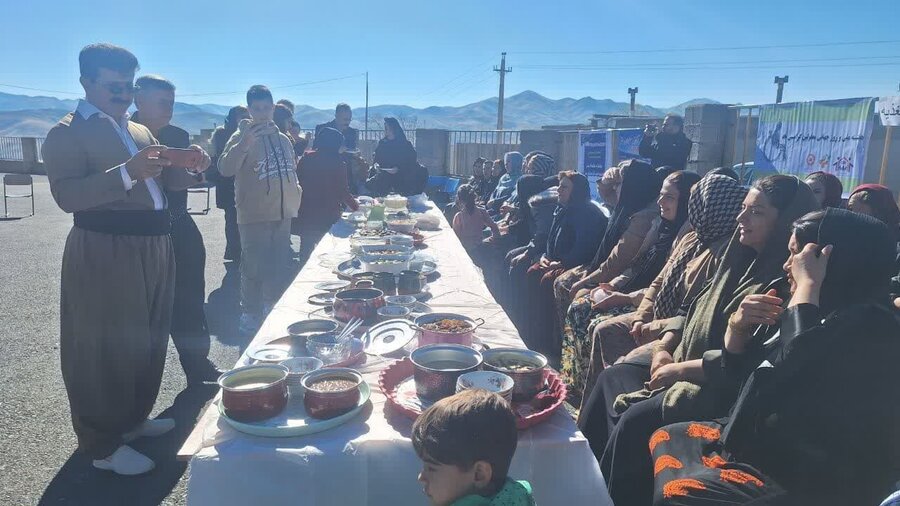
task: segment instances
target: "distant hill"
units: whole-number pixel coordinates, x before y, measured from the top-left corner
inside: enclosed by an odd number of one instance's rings
[[[505,102],[504,127],[511,130],[539,128],[544,125],[586,123],[593,114],[628,114],[630,104],[609,99],[579,98],[550,99],[532,91],[525,91],[507,98]],[[370,128],[379,128],[382,118],[391,116],[398,117],[405,127],[438,128],[466,130],[493,129],[496,125],[497,96],[459,107],[435,106],[418,109],[403,105],[379,105],[369,107]],[[0,93],[0,136],[43,136],[62,116],[75,109],[77,101],[59,99],[52,97],[36,97]],[[222,124],[230,106],[214,104],[191,104],[176,102],[173,123],[193,133]],[[317,124],[329,121],[333,116],[333,110],[317,109],[307,105],[297,105],[295,117],[303,128],[313,128]],[[661,116],[668,112],[683,114],[687,106],[700,103],[719,103],[711,99],[699,98],[667,108],[636,105],[636,113],[641,116]],[[354,126],[363,127],[365,109],[357,108],[353,110]]]

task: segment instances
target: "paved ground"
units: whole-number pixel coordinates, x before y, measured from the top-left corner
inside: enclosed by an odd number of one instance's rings
[[[52,200],[46,178],[35,180],[36,216],[17,220],[0,220],[0,505],[46,504],[51,505],[116,505],[185,504],[187,465],[175,461],[175,455],[201,409],[215,392],[214,386],[187,389],[174,347],[170,344],[162,387],[153,413],[174,417],[178,425],[175,431],[161,438],[140,440],[134,446],[155,460],[158,468],[144,477],[122,478],[92,468],[89,460],[74,452],[76,443],[70,424],[67,401],[59,367],[59,274],[64,243],[71,224],[71,216],[61,212]],[[207,314],[213,338],[211,357],[219,365],[227,368],[235,362],[248,340],[236,338],[237,310],[237,272],[227,270],[221,259],[224,251],[224,220],[222,212],[214,207],[207,216],[193,216],[204,236],[207,253],[206,286],[208,298]],[[205,197],[192,194],[190,202],[197,210],[205,207]],[[10,205],[12,213],[26,211],[27,201],[23,199]]]

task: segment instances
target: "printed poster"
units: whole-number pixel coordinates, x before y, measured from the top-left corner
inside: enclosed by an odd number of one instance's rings
[[[611,159],[611,146],[609,140],[610,135],[608,130],[579,131],[578,170],[588,178],[589,182],[593,199],[599,199],[595,182],[600,179],[608,166]]]
[[[832,173],[840,179],[847,193],[861,182],[866,160],[866,154],[873,127],[873,97],[842,100],[763,105],[761,109],[754,162],[756,171],[772,171],[804,177],[811,172],[822,171]]]

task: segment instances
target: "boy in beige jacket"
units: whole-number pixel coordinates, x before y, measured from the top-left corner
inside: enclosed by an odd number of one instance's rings
[[[218,163],[219,172],[226,177],[235,176],[235,198],[242,250],[241,273],[241,309],[240,332],[245,335],[252,335],[258,330],[266,311],[280,296],[284,287],[283,276],[288,264],[291,219],[297,217],[301,196],[301,190],[298,183],[293,145],[288,137],[279,132],[272,119],[274,104],[271,93],[264,85],[253,85],[247,93],[247,105],[253,120],[243,120],[224,148]]]

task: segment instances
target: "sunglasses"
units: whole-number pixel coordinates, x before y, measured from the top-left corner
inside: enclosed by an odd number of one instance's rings
[[[132,94],[138,90],[139,88],[132,83],[128,82],[103,82],[94,80],[94,82],[104,88],[111,94],[115,95]]]

